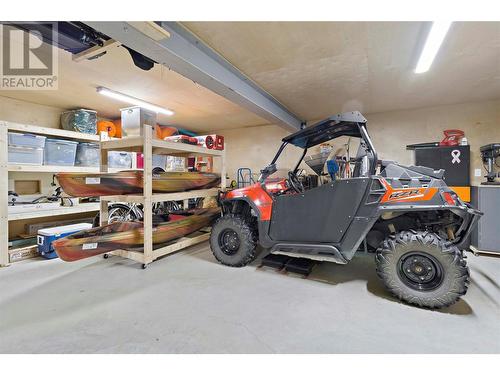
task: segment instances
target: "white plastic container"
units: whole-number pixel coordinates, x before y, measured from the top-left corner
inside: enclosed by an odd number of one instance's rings
[[[94,167],[99,166],[100,152],[99,145],[95,143],[79,143],[77,147],[75,165],[79,166]]]
[[[132,167],[132,158],[131,154],[127,152],[113,151],[109,151],[108,154],[108,167],[110,168],[131,169]]]
[[[78,142],[55,139],[46,139],[46,142],[44,151],[44,165],[70,166],[74,166],[75,162],[76,152]]]
[[[11,164],[41,165],[43,164],[44,148],[35,148],[12,146],[8,146],[8,162]]]
[[[46,139],[46,137],[27,133],[22,133],[8,132],[8,146],[16,146],[34,148],[44,148]]]

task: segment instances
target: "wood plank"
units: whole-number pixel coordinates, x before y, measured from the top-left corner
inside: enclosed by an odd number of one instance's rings
[[[100,223],[99,221],[100,226],[108,225],[109,219],[109,209],[108,202],[100,199],[99,217]],[[108,173],[108,150],[103,148],[103,142],[100,142],[100,154],[99,159],[100,161],[100,165],[99,169],[101,173]],[[101,139],[105,139],[106,137],[101,135]]]
[[[157,249],[153,251],[153,260],[180,250],[187,247],[206,241],[210,238],[210,233],[203,233],[203,234],[190,238],[186,238],[184,237],[178,241],[174,243]]]
[[[136,203],[143,203],[144,201],[144,196],[140,195],[114,195],[110,196],[102,196],[100,197],[101,201],[114,202]]]
[[[78,132],[55,128],[51,128],[34,125],[27,124],[23,124],[12,122],[6,122],[8,130],[22,132],[38,134],[43,135],[47,135],[57,137],[73,139],[91,141],[98,142],[100,138],[98,135],[82,133]]]
[[[186,200],[188,199],[213,196],[217,196],[218,192],[218,188],[212,188],[210,189],[204,189],[188,191],[184,192],[168,193],[161,193],[153,194],[153,202],[176,201]]]
[[[111,252],[110,253],[110,254],[133,260],[137,262],[145,264],[145,260],[144,255],[143,253],[139,251],[121,250],[115,250]]]
[[[96,173],[100,170],[98,167],[89,167],[67,166],[38,165],[12,164],[8,164],[8,172],[24,172],[47,173],[72,172],[81,173]]]
[[[100,173],[100,167],[90,167],[68,166],[33,165],[16,164],[8,164],[8,172],[23,172],[46,173],[60,173],[64,172],[81,173]],[[113,173],[125,170],[135,170],[128,168],[109,168],[107,172]],[[138,170],[143,170],[141,169],[135,169]]]
[[[223,156],[223,151],[210,149],[199,146],[176,142],[165,141],[156,139],[152,139],[152,153],[157,154],[173,155],[192,156],[200,155],[209,156]],[[115,139],[101,142],[104,149],[116,149],[132,151],[136,151],[143,146],[144,138],[139,136],[135,136],[133,137],[127,137],[120,139]]]
[[[199,146],[176,142],[167,141],[155,139],[152,141],[153,147],[153,153],[158,154],[162,154],[173,155],[181,153],[188,153],[194,155],[201,155],[222,156],[223,152],[219,150],[214,150]]]
[[[153,133],[152,126],[144,125],[144,163],[143,186],[144,203],[143,207],[144,215],[143,219],[144,229],[144,255],[145,265],[153,261],[153,217],[152,206],[153,202],[152,195],[152,180],[153,176],[152,171],[152,143]]]
[[[143,137],[126,137],[119,139],[114,139],[106,141],[101,142],[102,146],[101,147],[108,150],[116,149],[125,150],[131,148],[141,147],[142,148],[144,141]]]
[[[217,196],[218,192],[218,188],[213,188],[209,189],[204,189],[188,191],[184,192],[166,193],[152,193],[152,202],[178,201],[194,198],[202,197]],[[145,198],[141,195],[114,195],[112,196],[102,196],[101,200],[105,201],[116,202],[139,203],[143,203]]]
[[[8,215],[8,221],[22,220],[27,219],[47,217],[80,213],[86,212],[99,211],[99,203],[83,203],[75,206],[65,207],[61,207],[57,209],[47,210],[46,211],[40,210],[30,212],[16,213]]]

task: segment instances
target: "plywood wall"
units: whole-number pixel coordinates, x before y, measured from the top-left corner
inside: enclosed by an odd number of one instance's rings
[[[63,109],[44,105],[37,104],[11,98],[4,96],[0,96],[0,120],[16,122],[54,128],[58,128],[60,124],[60,115]]]
[[[412,164],[412,153],[406,150],[406,144],[436,141],[442,140],[442,130],[456,128],[464,130],[471,147],[471,178],[472,184],[477,185],[482,181],[482,177],[474,177],[474,169],[482,169],[482,164],[479,152],[479,146],[494,142],[500,142],[500,100],[470,103],[442,106],[403,111],[368,114],[364,114],[368,120],[368,128],[381,159],[396,160],[403,164]],[[236,170],[240,167],[249,167],[256,173],[271,160],[279,145],[281,139],[289,133],[277,126],[266,126],[220,131],[228,143],[227,154],[228,173],[231,179],[236,178]],[[289,156],[284,159],[286,167],[292,168],[300,154],[297,149],[294,154]]]

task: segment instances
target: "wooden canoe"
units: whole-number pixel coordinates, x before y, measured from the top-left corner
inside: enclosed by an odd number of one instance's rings
[[[62,260],[70,262],[106,253],[114,250],[123,249],[132,249],[136,248],[139,252],[144,243],[144,231],[142,222],[135,221],[133,222],[117,222],[107,225],[79,232],[69,236],[60,239],[53,242],[53,247],[58,255]],[[216,208],[194,210],[192,215],[163,223],[153,227],[153,244],[155,245],[164,243],[187,235],[210,225],[216,218],[220,216],[220,209]]]
[[[84,173],[57,173],[56,177],[60,185],[66,194],[76,197],[92,197],[112,195],[137,194],[141,194],[143,189],[143,171],[122,171],[115,173],[96,173],[92,174]],[[166,193],[209,188],[217,186],[220,182],[220,175],[214,173],[192,172],[163,172],[153,174],[152,189],[154,193]]]

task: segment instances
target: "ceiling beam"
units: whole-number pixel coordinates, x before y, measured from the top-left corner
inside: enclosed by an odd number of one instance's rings
[[[89,26],[130,48],[188,78],[210,90],[247,109],[274,124],[280,125],[290,131],[300,130],[303,121],[295,115],[269,94],[258,86],[221,56],[214,51],[201,40],[177,22],[157,22],[159,26],[166,31],[164,38],[155,38],[136,25],[138,23],[116,22],[84,22]]]

